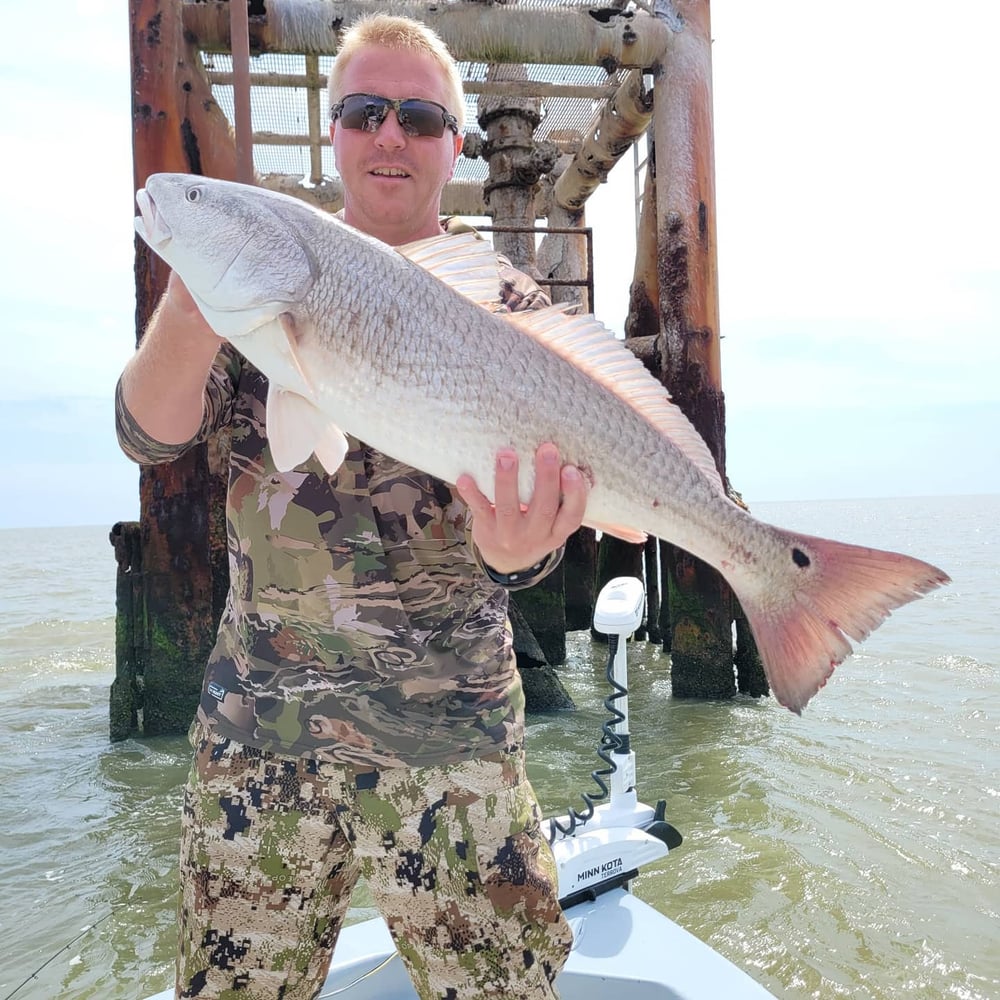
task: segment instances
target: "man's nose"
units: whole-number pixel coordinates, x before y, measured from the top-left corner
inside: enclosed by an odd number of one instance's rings
[[[407,136],[399,122],[396,113],[390,108],[375,135],[375,144],[381,147],[394,148],[400,148],[406,145]]]

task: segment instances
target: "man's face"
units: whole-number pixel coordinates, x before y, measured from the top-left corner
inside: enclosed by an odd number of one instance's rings
[[[463,140],[447,127],[440,138],[407,135],[391,108],[376,132],[344,128],[338,120],[330,124],[337,168],[344,184],[345,222],[393,245],[439,234],[440,193],[452,174]],[[439,103],[455,114],[441,71],[431,57],[424,54],[372,46],[356,52],[344,72],[340,96],[356,93],[377,95],[393,99],[421,98]]]

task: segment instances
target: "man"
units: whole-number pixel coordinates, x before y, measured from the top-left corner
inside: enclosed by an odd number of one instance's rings
[[[572,939],[558,904],[552,854],[538,831],[539,807],[524,773],[522,696],[506,616],[506,588],[534,583],[557,565],[564,541],[582,523],[586,482],[548,443],[534,456],[537,487],[525,509],[518,501],[516,453],[497,454],[493,506],[467,475],[455,489],[351,439],[343,467],[330,477],[314,457],[288,474],[276,471],[263,430],[267,380],[209,328],[174,274],[136,353],[122,374],[117,399],[119,437],[126,452],[139,462],[169,461],[225,424],[233,430],[227,513],[231,585],[191,735],[196,754],[184,800],[177,996],[311,1000],[320,989],[357,878],[364,876],[422,998],[549,998]],[[347,31],[330,78],[331,136],[344,185],[344,221],[394,246],[441,233],[440,197],[462,147],[463,96],[456,65],[436,34],[409,19],[375,14]],[[546,302],[536,285],[499,258],[498,297],[525,307]]]

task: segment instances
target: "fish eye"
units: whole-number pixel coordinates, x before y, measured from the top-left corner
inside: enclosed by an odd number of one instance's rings
[[[186,196],[187,201],[194,203],[200,202],[202,191],[198,186],[187,189]]]

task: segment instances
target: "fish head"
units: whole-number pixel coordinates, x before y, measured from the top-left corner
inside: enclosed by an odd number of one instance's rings
[[[256,187],[187,174],[163,173],[151,175],[136,196],[140,214],[134,221],[137,234],[180,276],[208,321],[219,335],[232,339],[248,333],[301,303],[317,279],[318,265],[303,231],[297,223],[305,206],[296,199]]]

